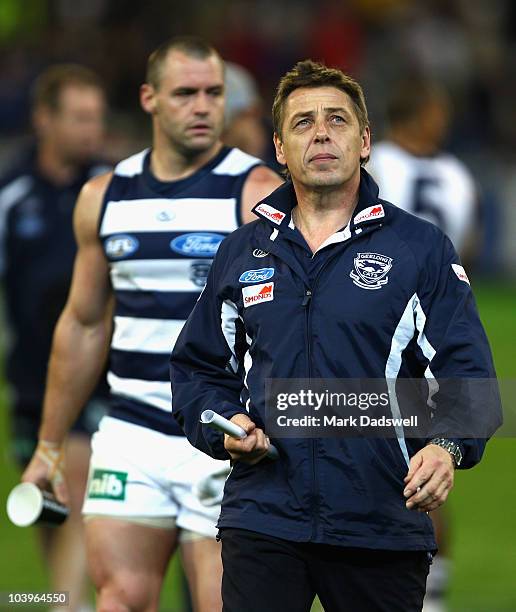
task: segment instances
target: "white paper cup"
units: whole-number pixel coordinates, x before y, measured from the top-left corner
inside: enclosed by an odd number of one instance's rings
[[[8,497],[7,502],[7,514],[12,523],[20,527],[24,527],[36,524],[60,525],[65,521],[69,513],[69,509],[64,505],[57,501],[55,497],[50,493],[40,490],[34,483],[21,483],[14,487]]]

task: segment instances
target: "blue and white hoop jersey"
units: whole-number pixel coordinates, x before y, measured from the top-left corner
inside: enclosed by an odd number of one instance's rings
[[[453,155],[441,152],[433,156],[418,157],[409,153],[393,142],[384,141],[373,145],[367,169],[375,179],[380,189],[380,197],[395,204],[399,207],[437,225],[451,240],[459,254],[463,251],[467,237],[474,223],[476,203],[476,191],[473,177],[465,165]]]
[[[158,181],[150,171],[150,150],[145,150],[119,163],[105,195],[99,232],[110,267],[111,279],[116,301],[108,378],[113,398],[112,416],[172,435],[184,435],[171,416],[171,395],[169,373],[169,357],[178,335],[204,286],[214,256],[222,240],[241,224],[240,203],[243,185],[250,171],[263,162],[237,149],[224,147],[209,163],[187,178],[170,182]]]

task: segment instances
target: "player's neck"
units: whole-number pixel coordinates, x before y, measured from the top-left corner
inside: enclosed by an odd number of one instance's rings
[[[419,134],[410,131],[406,132],[400,131],[393,131],[388,135],[388,139],[404,150],[413,155],[419,157],[424,157],[433,155],[437,151],[434,143],[429,142],[425,139],[420,137]]]
[[[55,185],[60,186],[68,185],[73,182],[78,175],[79,169],[76,164],[68,162],[59,155],[52,143],[43,143],[38,146],[37,153],[37,166],[40,173],[48,180]]]
[[[358,192],[360,173],[358,176],[342,185],[332,189],[322,190],[307,189],[300,185],[294,185],[298,204],[293,211],[293,219],[296,226],[303,236],[312,250],[314,252],[333,234],[347,225],[356,206],[358,199]]]
[[[208,149],[189,156],[185,155],[169,146],[163,146],[155,139],[150,161],[150,167],[153,174],[158,180],[165,181],[174,181],[186,178],[194,173],[215,157],[222,147],[222,143],[218,142]]]

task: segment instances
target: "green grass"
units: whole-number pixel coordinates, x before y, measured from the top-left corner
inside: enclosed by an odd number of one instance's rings
[[[39,548],[35,530],[15,527],[8,520],[5,509],[5,501],[10,490],[19,481],[19,473],[8,456],[8,431],[5,404],[5,396],[0,396],[0,447],[2,451],[0,459],[0,593],[19,591],[44,592],[48,589],[47,575],[39,554]],[[163,593],[161,610],[165,612],[180,612],[184,609],[180,586],[181,570],[178,562],[175,558],[169,569],[166,580],[166,585]],[[12,608],[4,607],[0,604],[0,610],[5,610],[11,612]],[[33,606],[26,610],[41,610],[42,608]],[[25,608],[16,605],[16,610],[21,611]]]
[[[516,521],[515,517],[516,491],[514,474],[516,447],[514,439],[499,439],[490,441],[482,463],[473,470],[458,473],[455,487],[448,503],[453,530],[451,551],[454,561],[454,574],[449,595],[450,612],[514,612],[516,608]],[[9,491],[18,481],[18,473],[7,455],[7,418],[3,394],[0,398],[0,517],[0,592],[20,590],[43,591],[48,587],[47,578],[39,556],[34,530],[16,528],[9,523],[5,511],[5,500]],[[492,346],[499,377],[516,379],[515,345],[516,341],[516,288],[496,285],[477,285],[473,283],[481,316]],[[164,590],[162,610],[168,612],[181,612],[181,605],[177,586],[178,576],[177,565],[173,564]]]
[[[516,608],[516,522],[515,518],[516,492],[514,470],[516,463],[516,446],[514,438],[494,438],[489,442],[482,462],[472,470],[458,472],[454,489],[449,500],[450,517],[452,525],[452,557],[455,562],[449,600],[451,612],[514,612]],[[516,379],[516,286],[478,285],[473,284],[481,318],[490,340],[498,376],[504,379]]]

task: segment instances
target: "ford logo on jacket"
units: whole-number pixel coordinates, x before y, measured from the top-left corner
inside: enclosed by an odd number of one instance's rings
[[[253,270],[249,270],[243,273],[239,278],[239,282],[244,283],[254,283],[263,282],[270,279],[274,274],[274,268],[262,268],[264,269]]]

